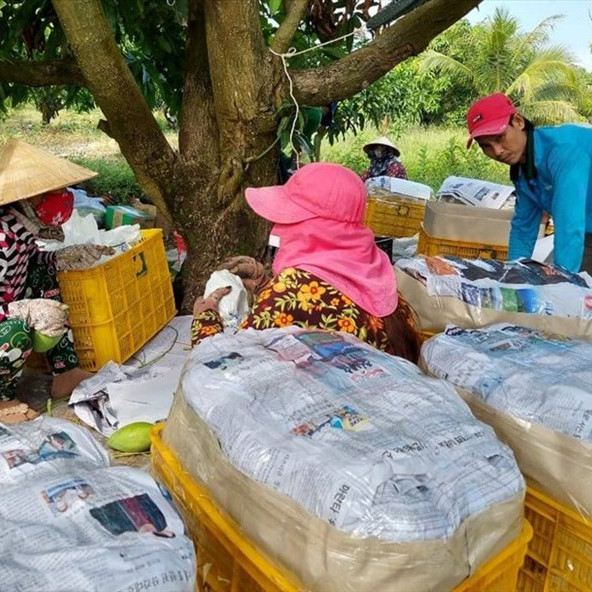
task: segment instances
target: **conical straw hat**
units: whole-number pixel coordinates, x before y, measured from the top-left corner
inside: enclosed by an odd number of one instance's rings
[[[400,151],[397,146],[390,141],[386,136],[381,136],[367,143],[363,147],[364,151],[367,152],[369,147],[373,145],[381,145],[386,146],[392,148],[395,152],[397,157],[400,155]]]
[[[5,145],[0,156],[0,206],[47,192],[63,188],[95,177],[97,173],[46,152],[19,140],[9,140]]]

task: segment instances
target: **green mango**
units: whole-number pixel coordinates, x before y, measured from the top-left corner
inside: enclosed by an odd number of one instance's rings
[[[60,340],[61,340],[62,336],[53,337],[40,333],[36,331],[33,331],[32,336],[32,343],[34,352],[42,353],[46,352],[56,346]]]
[[[116,450],[123,452],[144,452],[150,450],[150,434],[154,424],[147,422],[134,422],[119,429],[110,436],[107,441],[108,446]]]

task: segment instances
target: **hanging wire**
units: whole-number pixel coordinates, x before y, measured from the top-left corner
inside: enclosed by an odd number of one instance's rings
[[[289,95],[295,107],[295,112],[290,131],[290,145],[296,156],[296,165],[298,169],[300,165],[298,151],[294,149],[293,138],[300,111],[300,107],[293,92],[294,88],[293,81],[289,73],[287,63],[287,59],[313,51],[327,45],[332,44],[349,37],[370,30],[365,27],[362,27],[351,32],[334,39],[327,41],[306,49],[298,51],[294,47],[290,47],[287,52],[283,53],[277,52],[270,48],[269,49],[271,53],[281,58],[283,69],[289,85]]]

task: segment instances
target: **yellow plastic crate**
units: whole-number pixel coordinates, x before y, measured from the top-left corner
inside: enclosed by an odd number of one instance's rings
[[[425,209],[425,204],[420,201],[398,196],[389,197],[383,196],[373,196],[368,198],[365,217],[365,224],[372,229],[376,236],[391,237],[409,237],[415,235],[419,230],[424,217]]]
[[[489,245],[481,243],[466,242],[440,238],[429,236],[421,226],[419,230],[418,253],[430,256],[443,255],[450,255],[461,258],[472,259],[490,259],[507,260],[508,254],[508,245]]]
[[[130,249],[91,269],[61,272],[57,274],[64,303],[69,305],[69,319],[81,368],[95,372],[110,360],[119,363],[126,361],[175,316],[176,310],[161,229],[142,230],[142,240]]]
[[[525,562],[519,574],[518,592],[592,592],[592,520],[586,520],[581,515],[550,498],[529,486],[526,497],[526,516],[534,529],[534,536],[529,545]]]
[[[161,435],[164,424],[159,424],[152,430],[152,449],[151,458],[153,475],[169,490],[182,516],[189,535],[196,545],[198,572],[198,591],[205,592],[296,592],[306,589],[290,573],[276,564],[263,552],[249,541],[235,521],[219,508],[206,487],[196,482],[162,440]],[[461,583],[453,592],[513,592],[516,588],[518,572],[523,563],[527,545],[532,536],[532,530],[526,520],[520,536],[503,551],[483,566],[470,578]]]
[[[419,330],[419,336],[422,343],[426,341],[438,333],[438,331],[430,330]]]
[[[526,519],[519,537],[499,554],[488,562],[481,566],[474,575],[463,582],[455,588],[453,592],[514,592],[516,588],[518,573],[524,562],[528,544],[533,535],[533,530]]]

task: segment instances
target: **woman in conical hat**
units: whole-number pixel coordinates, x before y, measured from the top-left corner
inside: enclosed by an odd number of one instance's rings
[[[91,375],[79,368],[79,362],[67,324],[67,307],[61,301],[55,266],[55,253],[40,252],[35,242],[36,231],[43,225],[58,226],[70,217],[73,207],[73,197],[64,188],[96,176],[94,172],[52,155],[18,140],[9,140],[0,154],[0,399],[12,398],[26,360],[35,345],[38,351],[47,349],[47,358],[53,374],[52,396],[68,396],[78,384]]]
[[[398,147],[394,144],[384,135],[365,144],[363,148],[370,160],[370,166],[361,176],[363,181],[380,176],[386,176],[404,179],[408,179],[407,173],[405,168],[399,159],[400,153]]]

